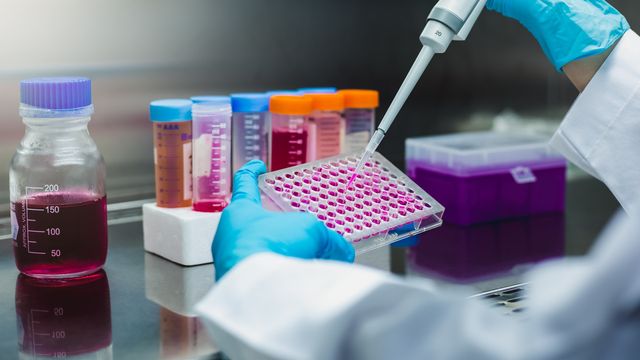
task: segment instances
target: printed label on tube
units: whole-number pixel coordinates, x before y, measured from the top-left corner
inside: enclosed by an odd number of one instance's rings
[[[191,144],[183,144],[183,173],[184,183],[183,181],[184,187],[183,191],[184,193],[184,200],[192,200],[192,169],[191,165],[192,161],[192,148]]]

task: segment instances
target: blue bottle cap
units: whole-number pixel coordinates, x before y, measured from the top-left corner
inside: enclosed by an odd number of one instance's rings
[[[227,96],[210,96],[206,95],[208,96],[195,96],[191,97],[191,101],[195,104],[199,104],[206,103],[220,105],[229,105],[230,103],[230,98]]]
[[[231,94],[231,103],[233,112],[267,112],[269,109],[269,101],[270,97],[266,94],[256,93],[240,93],[236,94]]]
[[[20,102],[25,105],[37,108],[52,110],[71,110],[92,106],[91,80],[84,77],[48,77],[46,78],[34,78],[21,81],[20,86]]]
[[[150,119],[154,122],[170,122],[191,121],[192,117],[191,113],[192,101],[185,99],[164,99],[162,100],[155,100],[150,103]]]
[[[269,97],[270,97],[278,95],[295,96],[301,95],[303,94],[296,90],[274,90],[264,93]]]
[[[333,93],[337,92],[337,88],[333,87],[317,87],[313,88],[302,88],[298,89],[298,92],[305,94],[318,93]]]

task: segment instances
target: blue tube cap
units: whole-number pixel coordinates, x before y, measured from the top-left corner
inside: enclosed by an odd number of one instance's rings
[[[191,113],[192,101],[185,99],[164,99],[162,100],[155,100],[150,103],[150,119],[154,122],[168,122],[191,121],[192,117]]]
[[[277,96],[277,95],[292,96],[297,96],[302,95],[299,91],[295,90],[273,90],[265,93],[268,97]]]
[[[230,98],[227,96],[193,96],[192,98],[191,96],[191,101],[195,104],[204,104],[202,103],[221,105],[229,105],[230,103]]]
[[[333,87],[317,87],[313,88],[302,88],[298,89],[298,92],[305,94],[322,93],[333,93],[337,92],[337,88]]]
[[[231,94],[231,103],[233,112],[267,112],[269,109],[269,101],[270,97],[266,94],[254,93],[240,93],[236,94]]]

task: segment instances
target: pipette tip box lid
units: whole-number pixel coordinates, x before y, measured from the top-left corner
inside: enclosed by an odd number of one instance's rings
[[[434,228],[441,225],[444,207],[381,155],[376,153],[349,187],[347,186],[355,170],[359,155],[337,156],[261,175],[259,179],[259,186],[274,208],[284,211],[298,211],[310,213],[353,244],[358,255]]]
[[[496,132],[488,131],[463,133],[428,137],[410,138],[406,140],[406,165],[409,176],[421,186],[427,188],[447,209],[446,221],[460,225],[465,225],[544,213],[565,211],[566,159],[550,148],[547,138],[539,135]]]
[[[143,205],[143,227],[144,247],[146,251],[160,256],[181,265],[190,266],[212,263],[211,245],[222,213],[195,212],[190,208],[162,208],[153,203]]]

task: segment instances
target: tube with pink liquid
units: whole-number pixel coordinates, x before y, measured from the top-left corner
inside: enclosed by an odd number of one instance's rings
[[[229,97],[193,97],[194,104],[192,109],[193,129],[193,210],[203,212],[221,212],[228,204],[231,191],[231,106]]]

